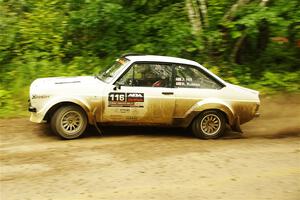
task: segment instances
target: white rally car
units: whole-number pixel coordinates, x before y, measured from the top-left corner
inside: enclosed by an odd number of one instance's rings
[[[241,132],[240,125],[258,116],[259,101],[259,92],[231,84],[223,80],[196,62],[180,58],[161,56],[127,54],[116,60],[112,66],[96,76],[62,77],[36,79],[31,85],[30,90],[29,110],[31,114],[30,120],[37,123],[50,122],[53,132],[66,139],[72,139],[77,138],[83,134],[88,124],[98,127],[108,125],[140,125],[186,127],[190,127],[195,136],[207,139],[220,137],[224,132],[227,123],[233,130]]]

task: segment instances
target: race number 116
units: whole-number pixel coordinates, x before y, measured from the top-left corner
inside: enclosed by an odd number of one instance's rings
[[[125,93],[110,93],[108,99],[109,101],[113,101],[124,102],[126,100],[125,97]]]

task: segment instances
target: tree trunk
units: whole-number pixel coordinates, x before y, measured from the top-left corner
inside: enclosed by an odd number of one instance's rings
[[[207,4],[205,0],[198,0],[199,6],[199,8],[201,19],[200,19],[203,25],[206,27],[209,25],[208,22],[208,16],[207,18],[208,13]]]
[[[239,53],[246,37],[247,36],[247,32],[246,29],[240,38],[238,38],[238,39],[234,46],[232,53],[230,57],[231,57],[231,62],[238,63],[238,62],[237,58],[239,57]],[[260,1],[259,6],[263,7],[266,6],[269,1],[270,0],[261,0],[261,3]],[[240,0],[238,1],[243,1],[241,0]]]
[[[257,46],[256,44],[257,49],[256,53],[257,55],[264,51],[266,48],[268,44],[269,36],[270,34],[269,25],[268,21],[264,19],[264,21],[263,19],[259,25],[259,29],[258,27],[259,32],[257,40]]]
[[[222,20],[223,21],[232,20],[234,14],[238,9],[247,4],[252,0],[238,0],[229,10],[224,16]]]
[[[261,0],[260,4],[258,5],[263,7],[266,6],[266,4],[270,1],[268,0]]]
[[[195,35],[199,35],[202,30],[202,24],[199,11],[197,8],[197,6],[193,0],[186,0],[186,6],[188,13],[189,20],[191,24],[192,28],[192,33]]]

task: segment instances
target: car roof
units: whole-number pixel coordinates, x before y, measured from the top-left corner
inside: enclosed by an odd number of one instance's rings
[[[134,62],[137,61],[143,61],[160,62],[177,63],[185,64],[190,65],[194,65],[199,66],[199,63],[196,62],[191,60],[180,58],[167,56],[149,55],[125,55],[124,57]]]

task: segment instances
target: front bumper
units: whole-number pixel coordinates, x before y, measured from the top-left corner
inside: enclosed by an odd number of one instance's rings
[[[31,112],[30,119],[31,122],[40,123],[45,123],[46,121],[44,119],[44,115],[38,112],[37,113],[33,112]]]
[[[29,99],[28,101],[28,110],[31,114],[30,117],[30,121],[37,123],[40,123],[44,122],[43,117],[43,115],[39,112],[37,112],[37,109],[31,105],[31,103]]]
[[[37,112],[36,108],[30,105],[29,104],[28,110],[29,112],[33,112],[36,113]]]
[[[37,111],[37,109],[31,105],[31,102],[29,98],[28,101],[28,111],[31,112],[36,113]]]

